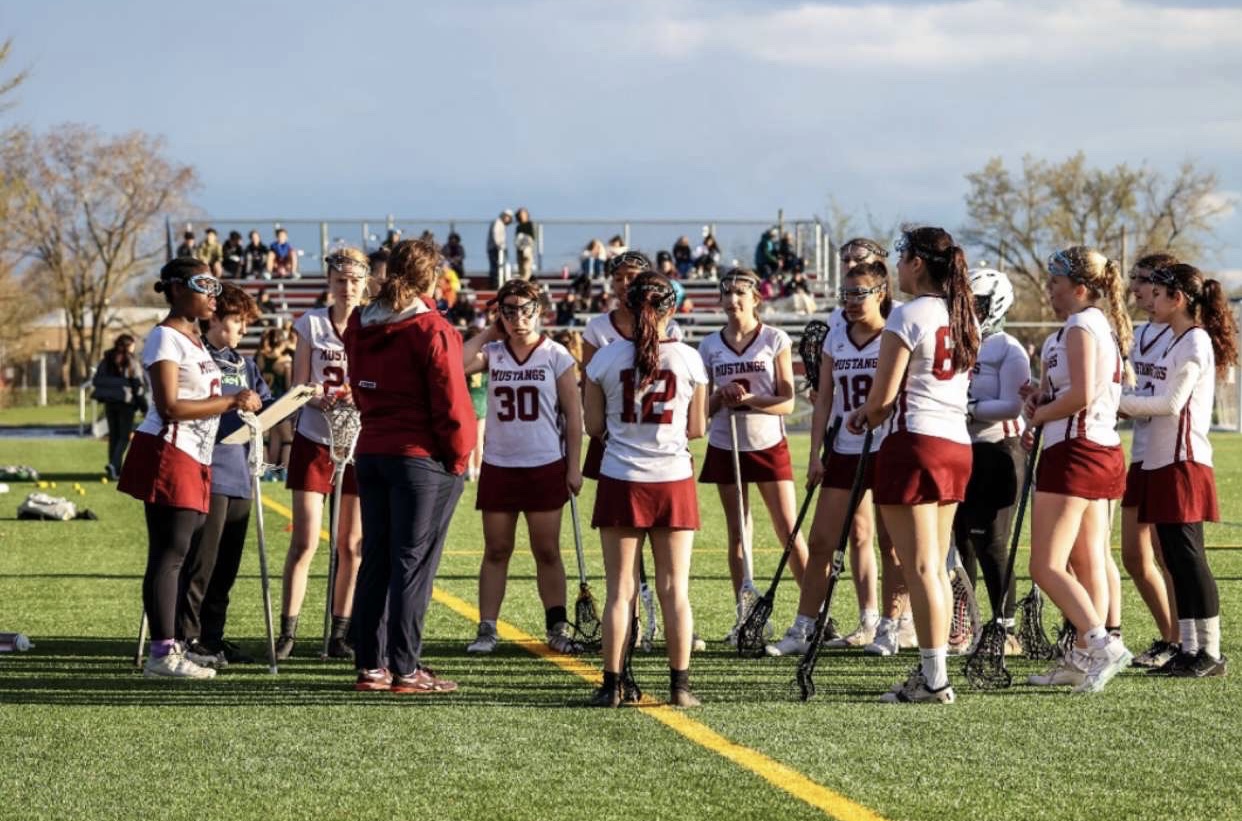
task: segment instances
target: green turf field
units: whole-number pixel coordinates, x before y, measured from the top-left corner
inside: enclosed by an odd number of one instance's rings
[[[30,486],[17,483],[0,501],[0,629],[27,631],[38,645],[31,653],[0,656],[0,819],[372,819],[803,818],[974,819],[1242,819],[1242,666],[1228,678],[1188,682],[1125,673],[1098,696],[1017,687],[991,695],[970,692],[952,661],[959,702],[946,708],[882,705],[875,699],[916,660],[912,653],[885,660],[828,650],[819,665],[820,696],[806,705],[793,698],[791,659],[738,660],[719,641],[732,622],[722,516],[713,496],[703,494],[704,527],[697,540],[691,595],[700,632],[713,641],[693,662],[690,676],[705,705],[696,711],[583,709],[588,682],[510,641],[489,659],[465,657],[475,624],[445,603],[473,603],[482,536],[470,485],[458,509],[428,622],[427,662],[462,685],[447,698],[353,693],[350,667],[316,660],[327,552],[319,552],[296,657],[271,677],[264,665],[230,668],[210,682],[146,681],[128,664],[138,623],[145,540],[140,504],[98,481],[105,445],[93,441],[0,440],[0,463],[32,463],[64,493],[80,482],[99,522],[35,523],[13,521],[15,507]],[[1242,608],[1242,436],[1215,438],[1223,523],[1207,528],[1224,607],[1225,653],[1242,663],[1238,623]],[[258,654],[262,632],[257,557],[251,545],[235,592],[230,632]],[[502,617],[518,630],[541,636],[543,618],[534,589],[532,560],[519,546]],[[1126,581],[1125,635],[1135,652],[1145,647],[1153,632],[1134,588]],[[637,679],[653,696],[664,697],[668,681],[662,655],[637,659]],[[762,514],[756,526],[756,576],[771,574],[779,549]],[[287,544],[284,517],[267,510],[270,563],[278,573]],[[775,622],[786,627],[796,598],[792,582],[778,594]],[[588,562],[602,599],[598,542],[588,529]],[[850,586],[835,609],[842,622],[855,616]],[[807,437],[792,438],[796,464],[803,464]],[[572,581],[573,547],[567,526],[563,550]],[[1021,660],[1011,666],[1022,676],[1043,666]],[[266,485],[272,501],[288,504],[288,492]],[[590,482],[582,509],[591,510]]]

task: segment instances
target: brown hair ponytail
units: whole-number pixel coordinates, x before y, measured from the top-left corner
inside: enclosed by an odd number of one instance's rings
[[[1202,295],[1197,305],[1200,321],[1211,340],[1215,357],[1217,374],[1223,376],[1228,369],[1238,362],[1237,329],[1234,317],[1223,288],[1217,279],[1206,279],[1203,284]]]
[[[962,372],[974,368],[980,345],[980,332],[974,315],[973,296],[969,283],[967,262],[963,251],[947,231],[936,227],[918,227],[904,230],[896,249],[905,260],[919,257],[923,260],[932,284],[942,289],[946,298],[950,324],[950,335],[953,342],[952,361],[955,371]]]
[[[635,278],[626,291],[626,305],[634,317],[634,368],[637,374],[636,390],[644,388],[652,382],[659,368],[660,319],[671,314],[677,298],[669,280],[665,276],[648,270]]]

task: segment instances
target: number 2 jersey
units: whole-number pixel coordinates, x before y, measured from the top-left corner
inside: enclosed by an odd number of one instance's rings
[[[330,319],[330,307],[307,310],[294,323],[293,330],[310,348],[310,380],[322,386],[326,396],[331,396],[340,390],[348,380],[348,365],[343,341]],[[300,411],[297,424],[297,433],[319,444],[330,445],[329,425],[323,411],[308,404]]]
[[[626,340],[617,340],[596,352],[586,370],[586,378],[603,389],[608,442],[601,466],[601,474],[610,478],[633,482],[669,482],[693,477],[693,466],[688,448],[687,425],[689,407],[696,388],[709,382],[698,352],[686,344],[669,340],[660,342],[659,369],[652,382],[640,390],[634,367],[634,344]]]
[[[850,336],[850,323],[843,321],[831,326],[822,348],[823,355],[833,358],[832,377],[833,402],[829,425],[842,418],[831,449],[840,454],[860,454],[864,435],[851,433],[845,426],[844,418],[861,407],[865,403],[875,379],[883,330],[877,332],[859,346]],[[883,436],[883,427],[873,434],[872,450],[877,451]]]
[[[1163,323],[1148,322],[1135,328],[1130,353],[1130,361],[1135,373],[1136,381],[1135,394],[1142,396],[1152,396],[1155,386],[1154,375],[1157,361],[1161,358],[1172,337],[1170,326]],[[1144,461],[1149,424],[1149,419],[1143,417],[1133,419],[1133,432],[1131,448],[1131,463],[1140,463]]]
[[[483,460],[498,467],[533,467],[549,464],[562,458],[562,439],[559,421],[560,409],[556,381],[576,364],[568,349],[544,336],[523,360],[511,350],[507,340],[489,342],[482,347],[488,363],[488,395]]]
[[[1041,354],[1046,390],[1051,394],[1046,398],[1051,401],[1070,389],[1070,367],[1068,353],[1068,337],[1071,329],[1080,328],[1090,335],[1095,344],[1095,383],[1092,387],[1090,402],[1087,407],[1069,417],[1048,422],[1043,427],[1043,449],[1073,439],[1083,439],[1105,447],[1120,446],[1120,438],[1116,430],[1117,416],[1121,393],[1122,362],[1111,326],[1102,311],[1094,307],[1089,307],[1070,316],[1063,327],[1045,340]]]
[[[1213,450],[1208,438],[1214,405],[1215,379],[1215,356],[1210,337],[1204,329],[1196,326],[1158,346],[1162,354],[1153,364],[1146,379],[1152,383],[1148,393],[1156,397],[1172,393],[1174,380],[1192,362],[1199,366],[1199,376],[1187,400],[1177,413],[1150,417],[1142,463],[1143,470],[1154,470],[1174,463],[1188,461],[1208,466],[1213,465]]]
[[[221,371],[205,345],[172,328],[157,324],[145,341],[142,356],[143,367],[149,372],[157,361],[172,361],[178,365],[177,400],[202,400],[221,395]],[[144,419],[136,431],[159,437],[190,456],[203,465],[210,465],[220,416],[213,416],[196,420],[166,422],[160,416],[155,403],[151,403]]]
[[[970,372],[956,371],[952,363],[953,346],[948,309],[944,297],[924,294],[893,308],[886,322],[885,332],[893,333],[910,352],[909,362],[890,417],[888,432],[907,431],[920,435],[937,437],[963,444],[971,443],[966,423]]]
[[[715,388],[737,382],[742,383],[746,392],[759,396],[770,396],[776,393],[776,361],[781,352],[790,350],[792,344],[789,335],[777,328],[760,324],[750,342],[740,351],[736,351],[723,339],[723,330],[710,334],[699,344],[698,353]],[[742,408],[737,411],[738,448],[742,451],[760,451],[776,446],[785,438],[784,420],[782,416]],[[709,430],[709,443],[716,448],[731,450],[730,409],[723,407],[713,416]]]

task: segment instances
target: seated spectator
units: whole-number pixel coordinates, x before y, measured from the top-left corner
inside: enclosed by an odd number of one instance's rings
[[[780,239],[777,251],[781,269],[788,273],[796,273],[804,271],[804,260],[796,254],[794,236],[789,232],[785,232]]]
[[[424,230],[418,240],[438,247],[433,232],[429,230]]]
[[[439,310],[446,313],[456,304],[460,288],[460,284],[455,271],[446,267],[441,270],[436,287],[436,299]]]
[[[211,273],[218,278],[222,275],[223,250],[218,238],[218,234],[214,228],[210,227],[206,229],[204,242],[195,250],[195,256],[207,265]]]
[[[449,308],[446,318],[459,328],[468,328],[476,326],[476,318],[478,314],[474,293],[468,291],[460,294],[454,305]]]
[[[329,291],[325,289],[318,295],[313,305],[314,310],[315,309],[326,307],[331,303],[331,295]]]
[[[381,246],[382,249],[390,251],[401,239],[402,233],[400,229],[392,228],[387,231],[386,239],[384,241]]]
[[[252,230],[249,235],[249,242],[244,251],[244,277],[250,279],[270,279],[272,268],[272,254],[270,249],[266,244],[262,243],[260,233],[256,230]]]
[[[684,279],[688,277],[693,267],[693,251],[688,237],[683,235],[677,239],[672,249],[672,259],[679,277]]]
[[[464,260],[466,253],[459,234],[455,232],[450,232],[441,252],[451,269],[458,275],[459,279],[466,276],[464,265]]]
[[[572,291],[566,291],[561,300],[556,303],[556,314],[555,325],[560,326],[573,326],[575,323],[575,315],[576,301]]]
[[[592,239],[587,244],[581,254],[581,264],[580,268],[581,274],[589,279],[599,279],[604,277],[604,267],[609,255],[603,243],[597,239]]]
[[[268,288],[263,287],[258,290],[256,297],[256,304],[262,316],[261,323],[267,327],[274,327],[277,322],[277,307],[270,297],[268,292]]]
[[[709,233],[704,238],[703,242],[696,249],[694,255],[694,266],[699,277],[709,279],[716,279],[722,255],[717,241],[713,235]]]
[[[275,240],[270,249],[272,253],[272,268],[271,273],[274,278],[301,278],[298,269],[298,251],[288,242],[288,232],[282,227],[278,227],[275,233]]]
[[[778,254],[778,244],[779,230],[774,227],[766,231],[757,244],[754,256],[755,269],[761,279],[766,280],[780,269],[780,258]]]
[[[176,257],[196,257],[196,241],[194,232],[191,230],[186,230],[183,234],[183,242],[176,248]]]
[[[224,276],[233,279],[239,279],[244,275],[245,257],[245,250],[240,233],[234,230],[230,232],[228,238],[222,247],[223,256],[222,267]]]
[[[595,314],[603,313],[609,310],[610,296],[602,291],[595,294],[590,298],[589,309],[588,313]]]
[[[629,250],[622,236],[618,235],[614,235],[608,242],[606,250],[608,259],[624,253]]]
[[[672,257],[670,253],[666,251],[658,251],[656,259],[656,271],[661,274],[671,279],[679,279],[678,272],[674,265]]]
[[[571,330],[564,329],[555,332],[552,337],[554,341],[564,346],[574,359],[576,364],[576,372],[578,376],[579,382],[581,382],[581,365],[583,352],[582,345],[582,336],[580,332]]]

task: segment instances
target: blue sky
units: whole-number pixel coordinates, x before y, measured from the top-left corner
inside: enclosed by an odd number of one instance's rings
[[[231,2],[184,4],[115,0],[107,3],[34,0],[5,4],[0,30],[15,41],[14,63],[34,72],[5,118],[41,126],[76,120],[117,132],[135,128],[167,136],[171,156],[196,165],[203,185],[195,200],[211,216],[352,217],[385,215],[488,219],[501,207],[525,204],[539,217],[736,217],[825,214],[830,195],[848,209],[869,209],[887,223],[898,218],[961,226],[966,174],[998,154],[1015,164],[1026,153],[1058,160],[1082,148],[1093,164],[1144,163],[1169,172],[1188,157],[1219,172],[1222,197],[1242,194],[1242,12],[1238,4],[976,0],[948,3],[815,3],[684,0],[613,2]],[[1242,277],[1242,217],[1236,211],[1220,225],[1221,254],[1206,265]]]

